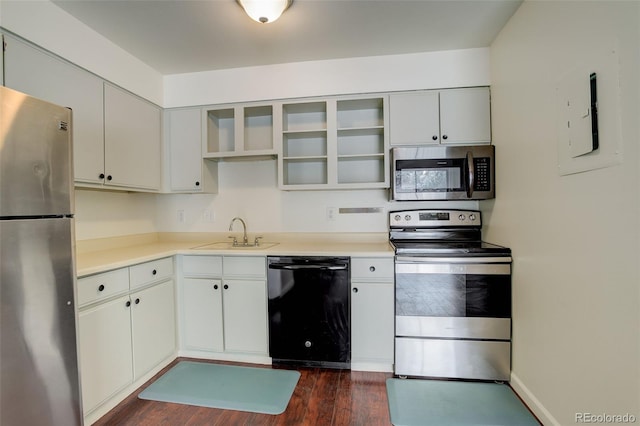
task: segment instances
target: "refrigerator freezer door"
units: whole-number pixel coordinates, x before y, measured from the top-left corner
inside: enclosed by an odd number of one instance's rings
[[[48,103],[7,88],[0,87],[0,217],[26,217],[60,215],[68,215],[73,213],[71,192],[73,184],[71,134],[71,111],[67,108]]]
[[[75,277],[72,240],[73,218],[58,218],[54,219],[8,220],[0,221],[0,347],[0,425],[82,425],[77,359],[74,292]]]

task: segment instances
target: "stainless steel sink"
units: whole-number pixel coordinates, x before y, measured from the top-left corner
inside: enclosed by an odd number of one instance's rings
[[[240,243],[236,245],[229,241],[219,242],[209,243],[204,245],[193,247],[190,249],[207,250],[218,250],[241,249],[258,250],[262,249],[266,249],[274,246],[280,243],[268,242],[261,242],[257,245],[251,244],[243,245],[245,244]]]

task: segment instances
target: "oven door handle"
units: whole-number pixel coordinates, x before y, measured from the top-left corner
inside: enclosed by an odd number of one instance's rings
[[[495,257],[419,257],[397,256],[395,258],[396,263],[423,264],[441,264],[445,263],[458,264],[478,264],[511,263],[513,259],[509,256]]]
[[[399,274],[437,274],[456,275],[460,274],[469,275],[511,275],[511,263],[469,263],[468,261],[464,263],[442,263],[438,262],[434,263],[420,262],[400,262],[396,261],[395,268],[396,277]]]

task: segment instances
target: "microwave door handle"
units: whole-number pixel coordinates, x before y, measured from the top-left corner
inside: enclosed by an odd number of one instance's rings
[[[468,151],[466,158],[467,174],[467,178],[468,178],[466,191],[468,198],[471,198],[473,194],[473,189],[475,184],[474,167],[473,155],[471,151]]]

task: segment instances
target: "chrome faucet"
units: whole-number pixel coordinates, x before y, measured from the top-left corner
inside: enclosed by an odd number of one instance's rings
[[[230,221],[229,231],[233,231],[233,225],[236,220],[239,220],[243,226],[243,245],[248,245],[247,228],[245,221],[241,218],[239,217],[235,217]],[[235,244],[236,246],[237,242],[234,238],[234,246]]]

